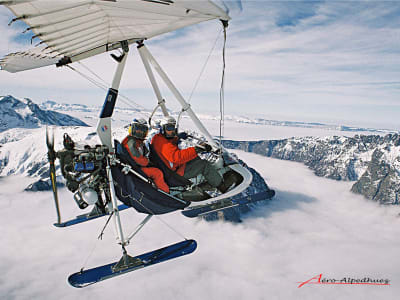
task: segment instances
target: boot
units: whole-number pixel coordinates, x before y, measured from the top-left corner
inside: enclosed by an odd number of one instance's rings
[[[210,191],[214,190],[215,192],[215,187],[214,187],[206,181],[203,182],[198,185],[199,189],[200,188],[204,191]]]
[[[205,192],[200,188],[196,186],[191,190],[184,191],[184,192],[176,196],[183,200],[194,202],[198,201],[202,201],[210,198],[210,195]]]
[[[227,171],[223,176],[223,181],[217,188],[221,193],[225,193],[231,188],[234,186],[236,186],[241,179],[241,178],[236,172],[232,171]]]

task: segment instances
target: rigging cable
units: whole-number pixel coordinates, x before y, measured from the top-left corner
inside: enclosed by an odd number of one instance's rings
[[[82,263],[81,271],[83,271],[88,263],[89,259],[93,256],[93,254],[97,248],[98,245],[100,240],[102,240],[102,238],[104,234],[104,232],[111,218],[114,213],[114,211],[112,211],[103,228],[101,232],[97,238],[96,241],[93,242],[92,248],[88,255],[86,257],[83,264]]]
[[[153,215],[161,222],[171,230],[184,239],[187,240],[187,239],[184,234],[183,234],[178,230],[164,220],[158,215],[154,213],[151,209],[146,206],[140,201],[138,200],[134,197],[128,194],[126,195],[124,195],[122,187],[117,183],[115,181],[115,186],[120,189],[120,193],[123,198],[127,198],[132,200],[135,201],[135,202],[146,210],[147,210],[149,214]],[[143,198],[143,193],[142,196]]]
[[[68,68],[80,75],[87,80],[99,88],[105,91],[109,90],[108,89],[107,82],[97,75],[95,73],[82,63],[80,61],[80,65],[84,66],[88,71],[105,83],[105,84],[99,82],[78,70],[70,65],[66,65]],[[142,115],[148,117],[151,113],[147,111],[149,110],[126,96],[120,93],[119,92],[120,101],[124,103],[129,107],[133,109],[135,109],[139,108],[146,111],[138,111],[138,113]],[[131,104],[132,103],[136,105],[136,107]]]
[[[213,52],[216,46],[218,40],[220,36],[222,30],[221,29],[218,33],[213,45],[209,52],[208,56],[201,70],[193,87],[187,102],[190,104],[192,97],[204,72],[206,67]],[[179,114],[177,120],[178,128],[179,126],[180,120],[182,115],[185,111],[186,110],[182,109]]]
[[[202,76],[210,58],[215,48],[220,35],[222,30],[221,29],[218,33],[214,43],[203,66],[198,77],[192,90],[188,99],[188,103],[190,103],[190,102],[195,90],[196,89],[201,77]]]
[[[222,154],[222,137],[224,133],[223,131],[224,127],[224,94],[225,74],[225,59],[226,39],[226,29],[228,26],[228,22],[223,20],[221,20],[221,21],[223,25],[224,39],[223,43],[222,56],[223,63],[222,74],[220,90],[220,120],[219,137],[219,141],[221,152]]]
[[[77,62],[77,63],[87,70],[89,72],[94,76],[100,80],[100,82],[101,80],[106,87],[108,84],[104,79],[99,76],[93,71],[88,67],[80,61]]]

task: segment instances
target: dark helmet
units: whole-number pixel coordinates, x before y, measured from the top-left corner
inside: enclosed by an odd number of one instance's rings
[[[130,125],[129,130],[129,135],[131,135],[137,139],[142,140],[143,140],[146,138],[148,131],[148,127],[147,122],[145,119],[141,118],[142,119],[137,119],[135,118]]]
[[[64,133],[63,138],[63,144],[65,149],[69,150],[73,150],[75,146],[75,144],[71,137],[66,133]]]
[[[169,138],[173,138],[177,136],[176,121],[174,117],[170,116],[166,117],[161,121],[161,132],[167,139]]]

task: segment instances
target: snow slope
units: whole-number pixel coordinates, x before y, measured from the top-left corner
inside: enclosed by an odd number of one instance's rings
[[[85,123],[75,118],[68,115],[52,111],[43,110],[29,99],[19,100],[9,95],[7,96],[0,97],[0,132],[14,128],[37,128],[44,125],[56,125],[60,126],[69,125],[88,126]]]

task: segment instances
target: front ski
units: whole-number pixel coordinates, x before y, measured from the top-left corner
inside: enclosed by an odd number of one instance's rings
[[[115,262],[110,264],[78,272],[69,276],[68,281],[73,287],[80,288],[114,277],[139,269],[155,264],[191,253],[195,251],[197,244],[195,240],[186,240],[175,244],[134,257],[124,255],[119,262]]]
[[[96,210],[93,210],[92,212],[85,214],[80,215],[73,219],[60,223],[54,223],[54,226],[59,227],[66,227],[77,224],[81,223],[98,218],[108,215],[110,215],[106,213],[96,212]],[[126,209],[130,207],[124,204],[122,204],[118,206],[118,210],[121,211]]]
[[[187,217],[191,218],[204,216],[204,215],[226,209],[252,203],[259,201],[266,200],[271,198],[276,194],[272,189],[267,191],[261,192],[256,194],[233,200],[229,199],[225,199],[208,204],[204,205],[195,206],[182,211],[182,214]]]

